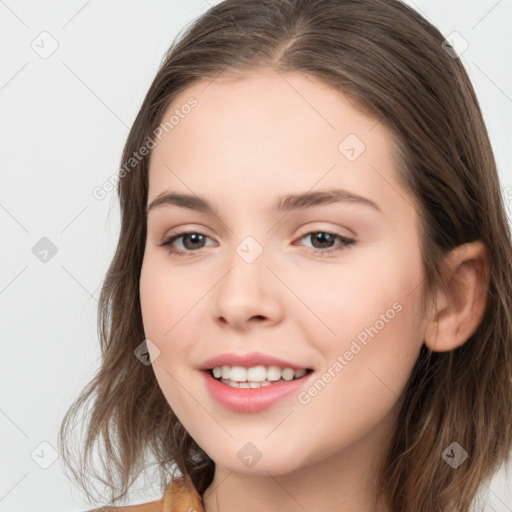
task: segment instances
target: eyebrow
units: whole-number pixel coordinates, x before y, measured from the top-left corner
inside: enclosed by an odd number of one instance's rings
[[[381,213],[383,213],[379,206],[373,201],[365,197],[355,194],[343,189],[318,190],[320,191],[290,194],[279,198],[273,206],[273,209],[278,212],[286,212],[303,209],[314,206],[331,204],[340,202],[360,204],[371,208]],[[201,197],[194,195],[170,192],[166,192],[155,198],[147,208],[147,213],[155,208],[167,205],[174,205],[185,208],[202,212],[212,211],[208,201]]]

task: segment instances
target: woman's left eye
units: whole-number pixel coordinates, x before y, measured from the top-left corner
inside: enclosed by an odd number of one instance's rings
[[[310,236],[313,244],[319,243],[320,248],[312,247],[310,253],[314,254],[329,255],[333,253],[339,252],[344,250],[355,243],[355,240],[343,236],[339,234],[326,231],[311,231],[299,237],[300,241]],[[169,248],[169,254],[175,254],[179,256],[192,252],[197,252],[204,247],[201,244],[209,237],[202,233],[195,231],[189,231],[187,232],[181,232],[174,234],[163,240],[160,246],[165,246]],[[184,249],[177,249],[173,243],[180,239],[184,239],[181,242]],[[342,243],[332,248],[332,242],[337,239]],[[201,246],[197,248],[196,244]]]
[[[301,239],[312,237],[311,242],[315,243],[319,242],[321,248],[319,249],[315,247],[310,251],[313,255],[319,253],[322,255],[328,255],[345,250],[350,246],[354,244],[355,240],[343,236],[339,234],[326,231],[312,231],[314,232],[309,232],[299,238]],[[342,243],[330,249],[332,242],[337,239]],[[325,250],[325,245],[329,245],[329,249]]]

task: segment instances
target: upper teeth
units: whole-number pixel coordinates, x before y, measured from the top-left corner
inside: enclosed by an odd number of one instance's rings
[[[287,381],[302,377],[306,373],[306,369],[295,370],[291,368],[283,368],[276,366],[257,366],[246,368],[239,366],[231,366],[225,365],[223,366],[218,366],[213,368],[213,374],[215,378],[228,379],[232,381],[243,382],[247,381],[251,382],[276,381],[280,380],[282,378]]]

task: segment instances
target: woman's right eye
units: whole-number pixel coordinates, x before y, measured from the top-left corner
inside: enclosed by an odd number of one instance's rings
[[[165,246],[169,248],[169,254],[183,255],[188,252],[197,252],[203,247],[195,247],[194,244],[201,244],[205,238],[211,238],[206,235],[202,233],[195,231],[185,231],[183,232],[175,233],[164,239],[160,246]],[[190,240],[190,242],[184,244],[185,250],[180,249],[176,249],[173,244],[178,240],[183,237],[182,245],[185,240]]]

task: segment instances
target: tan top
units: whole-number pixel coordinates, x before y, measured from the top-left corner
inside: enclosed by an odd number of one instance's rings
[[[136,505],[117,507],[104,507],[99,509],[95,509],[87,512],[204,512],[202,500],[189,479],[185,480],[184,476],[171,481],[165,491],[163,497],[159,500]]]

